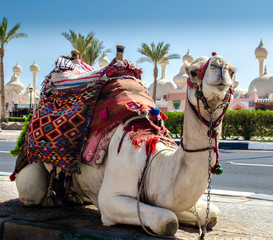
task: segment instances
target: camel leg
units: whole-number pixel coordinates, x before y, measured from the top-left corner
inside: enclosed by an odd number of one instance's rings
[[[47,191],[49,175],[41,161],[35,163],[29,164],[25,167],[17,174],[16,179],[16,183],[20,201],[25,205],[28,206],[40,205]]]
[[[105,194],[99,193],[99,203],[101,214],[102,221],[105,226],[109,226],[114,225],[119,223],[122,224],[141,225],[138,217],[137,208],[137,200],[133,198],[127,196],[123,196],[115,194]],[[158,235],[174,235],[178,228],[178,220],[176,216],[172,211],[162,208],[154,207],[140,202],[140,215],[144,226],[149,227],[152,231]]]
[[[207,202],[201,199],[199,199],[195,206],[186,211],[181,212],[176,214],[180,223],[188,225],[195,227],[199,227],[198,220],[202,226],[206,225],[205,224],[206,212],[207,206]],[[220,211],[218,207],[212,203],[210,203],[209,222],[208,220],[207,229],[211,229],[215,226],[218,221],[220,213]],[[197,217],[196,210],[198,214],[198,216]],[[199,221],[198,219],[199,216]]]

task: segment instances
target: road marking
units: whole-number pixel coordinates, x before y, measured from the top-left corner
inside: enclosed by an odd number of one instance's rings
[[[0,153],[8,153],[9,155],[10,151],[0,151]]]
[[[13,173],[8,172],[0,172],[0,176],[9,176]]]
[[[268,167],[273,167],[273,165],[259,164],[254,164],[244,163],[240,163],[228,162],[228,164],[236,165],[243,166],[253,166]]]

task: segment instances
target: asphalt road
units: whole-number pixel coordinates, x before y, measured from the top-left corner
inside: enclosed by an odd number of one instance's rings
[[[17,157],[10,157],[10,150],[14,149],[16,144],[15,142],[8,142],[0,141],[0,172],[13,172],[15,166],[16,158]]]
[[[244,150],[240,151],[234,150],[224,150],[220,152],[220,162],[224,169],[224,173],[221,175],[213,175],[212,178],[211,185],[212,189],[225,190],[239,191],[248,192],[253,192],[259,194],[266,194],[273,195],[273,151],[250,151]],[[15,164],[16,157],[9,157],[9,151],[15,147],[15,142],[8,142],[0,141],[0,172],[13,172]]]
[[[253,151],[245,150],[241,151],[235,150],[225,150],[220,152],[220,163],[224,169],[224,173],[221,175],[213,175],[211,185],[213,189],[227,190],[248,192],[252,192],[260,194],[266,194],[273,195],[273,151]]]

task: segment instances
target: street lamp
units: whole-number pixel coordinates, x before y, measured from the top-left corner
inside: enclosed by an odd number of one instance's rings
[[[31,114],[32,106],[32,97],[33,87],[31,86],[29,86],[30,100],[30,112]]]

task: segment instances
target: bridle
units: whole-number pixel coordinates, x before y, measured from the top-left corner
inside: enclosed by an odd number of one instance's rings
[[[192,110],[196,116],[202,123],[208,127],[208,137],[215,139],[215,143],[213,147],[210,146],[205,148],[199,149],[186,149],[183,143],[183,138],[180,140],[181,146],[184,151],[189,153],[207,151],[211,149],[216,153],[216,161],[215,165],[211,167],[211,173],[216,174],[220,174],[224,172],[219,162],[219,158],[218,137],[218,133],[216,128],[219,126],[223,119],[224,114],[227,110],[231,100],[231,95],[233,95],[233,91],[231,87],[220,105],[213,109],[208,104],[206,99],[203,94],[202,89],[202,81],[201,84],[193,83],[188,77],[187,81],[187,85],[195,91],[195,96],[197,100],[197,109],[189,100],[188,93],[187,96],[187,100]],[[218,109],[222,108],[223,110],[216,120],[212,121],[211,116],[209,121],[204,118],[201,114],[200,107],[200,101],[202,101],[204,108],[208,112],[210,116]],[[210,58],[202,68],[199,72],[198,78],[203,81],[203,79],[211,58]],[[213,52],[214,56],[217,54]]]

